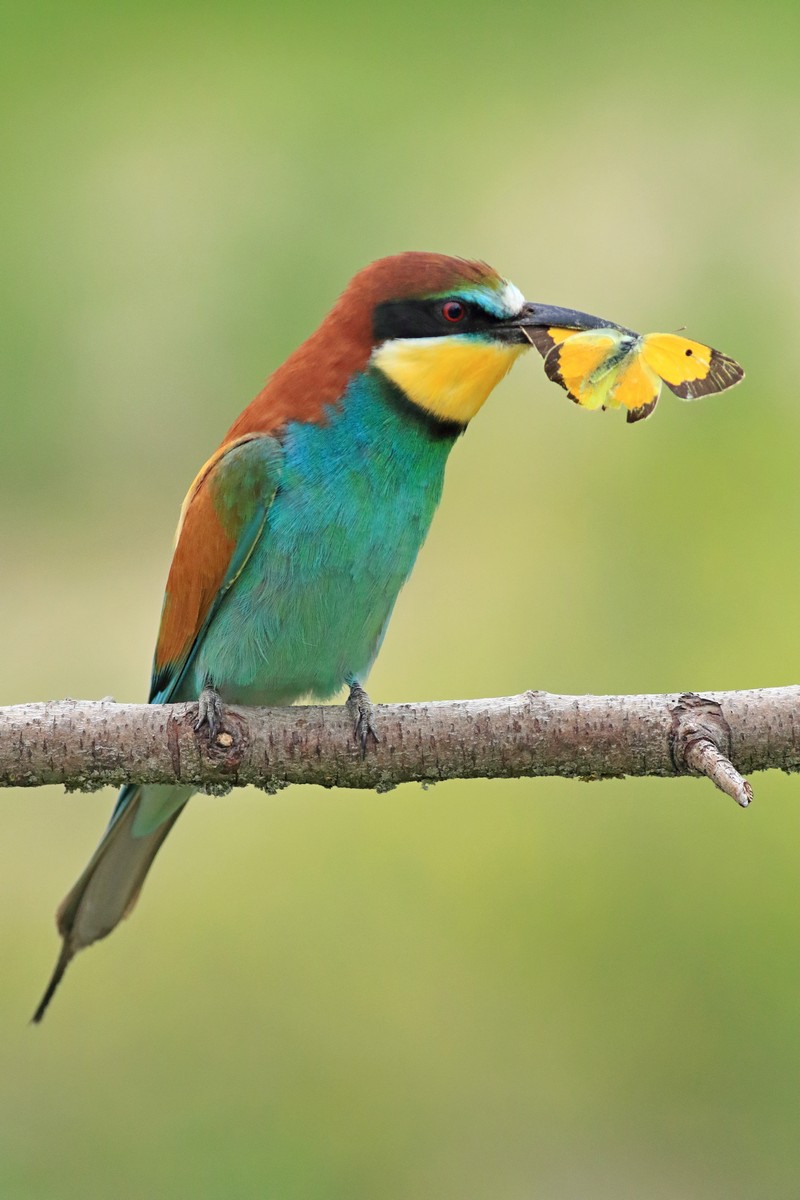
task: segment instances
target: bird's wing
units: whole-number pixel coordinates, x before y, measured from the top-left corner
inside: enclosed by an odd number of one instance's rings
[[[263,532],[279,482],[283,455],[280,444],[273,436],[247,435],[220,448],[199,472],[184,501],[176,539],[176,546],[167,582],[153,667],[150,702],[165,703],[175,694],[204,633],[222,601],[242,571]]]

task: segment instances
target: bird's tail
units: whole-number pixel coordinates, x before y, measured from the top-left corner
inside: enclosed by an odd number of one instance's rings
[[[56,922],[64,942],[54,971],[32,1021],[37,1024],[42,1018],[73,956],[81,949],[106,936],[133,909],[152,862],[191,794],[191,789],[156,785],[139,786],[129,785],[122,789],[110,823],[92,859],[57,911]]]

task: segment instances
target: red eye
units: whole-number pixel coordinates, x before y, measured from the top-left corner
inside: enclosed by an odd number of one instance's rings
[[[442,314],[447,321],[453,323],[461,321],[466,315],[466,306],[459,301],[452,300],[446,302],[442,308]]]

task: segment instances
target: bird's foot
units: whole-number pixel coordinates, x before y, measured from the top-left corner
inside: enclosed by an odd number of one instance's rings
[[[222,728],[223,711],[223,705],[219,694],[213,686],[206,685],[201,692],[198,701],[198,715],[194,725],[195,732],[200,732],[205,725],[208,729],[210,741],[214,742]]]
[[[356,743],[360,746],[362,757],[366,756],[367,748],[370,738],[376,746],[380,739],[373,725],[374,708],[364,688],[355,680],[348,681],[350,689],[346,706],[353,720],[353,736]]]

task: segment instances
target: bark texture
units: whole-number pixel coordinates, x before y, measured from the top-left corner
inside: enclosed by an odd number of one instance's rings
[[[345,707],[317,706],[270,709],[225,708],[223,731],[211,742],[206,731],[194,733],[197,704],[154,706],[67,700],[0,708],[0,786],[36,786],[53,782],[83,791],[126,782],[179,782],[218,794],[236,785],[253,784],[271,792],[292,782],[386,790],[406,781],[436,782],[452,778],[558,776],[589,779],[629,776],[672,776],[703,773],[744,807],[753,796],[743,774],[773,768],[789,771],[800,770],[800,686],[698,695],[567,696],[536,692],[494,699],[374,706],[373,723],[379,739],[363,754],[353,735],[353,719]]]

